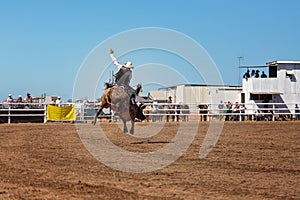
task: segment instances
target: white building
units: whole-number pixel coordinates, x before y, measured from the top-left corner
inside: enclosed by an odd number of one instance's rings
[[[208,108],[212,110],[218,110],[217,106],[221,100],[225,103],[229,101],[233,103],[237,102],[246,104],[246,113],[254,114],[257,109],[266,112],[270,109],[279,113],[295,114],[295,104],[300,104],[300,61],[273,61],[268,63],[264,66],[245,66],[240,68],[246,68],[251,70],[264,68],[268,77],[264,78],[258,77],[243,78],[242,87],[236,86],[215,85],[195,84],[184,84],[161,88],[158,90],[149,92],[149,97],[157,100],[160,102],[165,102],[170,95],[173,99],[173,103],[179,104],[179,103],[192,105],[207,104],[211,107]]]
[[[166,101],[169,96],[171,96],[173,100],[173,103],[180,104],[185,104],[194,105],[195,108],[200,104],[208,104],[210,107],[210,109],[217,109],[218,105],[221,101],[226,102],[230,101],[231,102],[241,102],[241,97],[242,87],[234,86],[215,85],[195,84],[182,84],[180,85],[161,88],[155,91],[150,91],[149,94],[150,98],[155,99],[161,102]]]
[[[300,104],[300,61],[273,61],[266,63],[265,67],[268,68],[268,74],[267,78],[253,78],[255,77],[247,78],[243,78],[243,86],[242,97],[246,104],[254,105],[248,110],[252,110],[262,108],[262,105],[259,105],[259,103],[269,103],[269,106],[263,106],[264,109],[269,108],[276,108],[279,112],[286,113],[295,113],[295,104]]]

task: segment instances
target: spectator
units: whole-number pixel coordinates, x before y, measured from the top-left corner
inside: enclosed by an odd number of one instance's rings
[[[189,106],[186,104],[184,105],[183,106],[182,115],[183,113],[182,117],[182,121],[188,121],[189,119],[189,113],[190,115]]]
[[[58,96],[55,103],[56,103],[57,106],[60,106],[62,102],[61,99],[61,98],[62,97]]]
[[[259,78],[259,70],[256,70],[255,73],[255,78]]]
[[[248,68],[247,72],[243,75],[243,78],[250,78],[250,70]]]
[[[158,103],[156,99],[154,99],[153,104],[151,108],[152,110],[152,114],[153,114],[151,118],[152,120],[152,122],[156,122],[158,110]]]
[[[261,78],[267,78],[267,76],[264,71],[262,71]]]
[[[245,104],[240,104],[239,111],[240,109],[240,115],[241,113],[240,117],[241,121],[244,121],[245,119],[245,112],[246,108]]]
[[[251,73],[251,77],[255,77],[255,70],[252,70]]]
[[[169,109],[171,108],[172,100],[172,98],[173,97],[169,96],[167,101]]]
[[[204,104],[199,104],[201,105],[198,105],[199,110],[200,108],[199,112],[200,116],[200,121],[207,121],[207,116],[208,118],[207,114],[208,116],[208,105]]]
[[[232,121],[234,121],[238,120],[240,106],[237,101],[236,103],[232,110],[233,116],[232,117]]]
[[[56,104],[54,99],[52,98],[50,103],[48,104],[52,105],[55,105]]]
[[[33,103],[33,100],[30,93],[27,93],[27,95],[25,101],[27,103]]]
[[[178,122],[180,118],[180,114],[181,106],[180,105],[176,105],[175,108],[175,120]]]
[[[273,119],[273,110],[268,109],[266,116],[267,120],[268,121],[272,121]]]
[[[260,110],[256,110],[258,111],[255,111],[255,117],[256,121],[260,121],[263,120],[263,115],[261,111]]]
[[[17,103],[22,103],[23,102],[22,95],[19,95],[17,99],[16,100]]]
[[[23,102],[22,95],[19,95],[17,99],[16,98],[16,103],[20,103],[17,105],[17,108],[21,108],[20,109],[24,108],[24,105],[22,104]]]
[[[7,100],[8,103],[13,103],[14,99],[13,101],[12,94],[9,94]]]
[[[223,114],[225,110],[225,106],[222,100],[221,99],[219,106],[218,104],[219,114],[219,120],[222,120],[223,118]]]
[[[167,122],[169,122],[170,115],[171,113],[171,116],[173,119],[174,122],[175,114],[174,116],[175,111],[173,110],[169,110],[173,108],[172,103],[172,98],[173,97],[169,96],[167,101],[168,105],[167,104],[168,111],[167,109],[167,114],[166,119],[167,117]]]
[[[228,103],[226,105],[226,114],[225,121],[229,121],[230,119],[230,113],[232,113],[232,105],[230,101],[228,101]]]
[[[30,104],[28,104],[25,105],[25,108],[33,108],[33,105],[30,105],[31,102],[32,104],[33,102],[33,100],[30,94],[31,93],[27,93],[25,100],[26,103],[29,103]]]
[[[158,111],[158,117],[157,115],[156,120],[161,122],[163,119],[165,115],[166,114],[164,110],[165,110],[165,106],[160,105],[159,104],[158,109],[157,113]]]

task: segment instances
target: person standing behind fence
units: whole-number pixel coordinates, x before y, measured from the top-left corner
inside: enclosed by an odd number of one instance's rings
[[[259,78],[260,77],[259,72],[261,71],[257,70],[255,72],[255,78]]]
[[[12,98],[12,94],[9,94],[7,99],[7,103],[13,103],[14,99]]]
[[[23,102],[22,95],[19,95],[17,99],[16,98],[16,103],[20,103],[17,105],[17,108],[21,108],[20,109],[24,108],[24,105],[22,104]]]
[[[173,97],[169,96],[167,102],[168,103],[167,107],[168,109],[166,113],[167,113],[166,118],[167,122],[169,122],[169,119],[171,112],[170,108],[171,110],[172,108],[172,98]]]
[[[251,77],[255,77],[255,70],[252,70],[251,73]]]
[[[225,106],[222,100],[221,99],[219,106],[218,104],[219,114],[219,120],[222,120],[223,119],[223,115],[225,108]]]
[[[244,121],[245,121],[245,112],[246,108],[245,104],[240,104],[239,110],[240,112],[240,116],[239,120]]]
[[[190,112],[189,107],[186,103],[185,105],[184,103],[182,113],[183,114],[182,117],[182,121],[186,121],[185,122],[189,120],[189,116]]]
[[[175,119],[178,123],[180,118],[180,114],[181,106],[180,105],[176,105],[175,108]]]
[[[62,97],[58,96],[55,103],[57,106],[61,106],[62,100],[61,102],[61,98]]]
[[[27,103],[33,103],[33,100],[30,93],[27,93],[27,95],[25,101]]]
[[[33,100],[30,93],[27,93],[27,95],[25,99],[25,102],[28,103],[33,103]],[[26,103],[25,108],[29,108],[33,106],[29,104],[27,104]]]
[[[262,71],[261,78],[267,78],[267,76],[264,71]]]
[[[238,102],[236,102],[234,106],[232,108],[232,113],[233,113],[232,117],[232,121],[237,121],[238,120],[240,115],[239,116],[240,110],[240,106]]]
[[[7,103],[9,103],[9,104],[14,102],[14,99],[13,99],[11,94],[9,94],[7,99]],[[7,106],[10,108],[11,108],[11,105]]]
[[[167,101],[169,109],[171,109],[172,105],[172,98],[173,97],[169,96]]]
[[[151,118],[152,120],[152,122],[156,122],[157,118],[158,110],[158,103],[156,99],[154,99],[153,104],[151,110],[152,108],[152,114],[153,114]]]
[[[248,68],[247,72],[243,75],[243,78],[250,78],[250,70]]]
[[[228,103],[226,105],[226,114],[225,121],[229,121],[231,116],[230,116],[232,112],[232,105],[230,101],[228,101]]]

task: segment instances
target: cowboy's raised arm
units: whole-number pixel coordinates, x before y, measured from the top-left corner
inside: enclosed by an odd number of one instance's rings
[[[115,66],[116,65],[118,67],[118,71],[122,66],[117,60],[113,54],[114,52],[112,48],[110,50],[110,56]]]

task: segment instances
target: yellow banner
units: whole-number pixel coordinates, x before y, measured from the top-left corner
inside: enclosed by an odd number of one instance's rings
[[[61,106],[61,107],[53,105],[48,105],[47,108],[47,120],[75,120],[76,118],[75,107],[74,105],[70,106]]]

